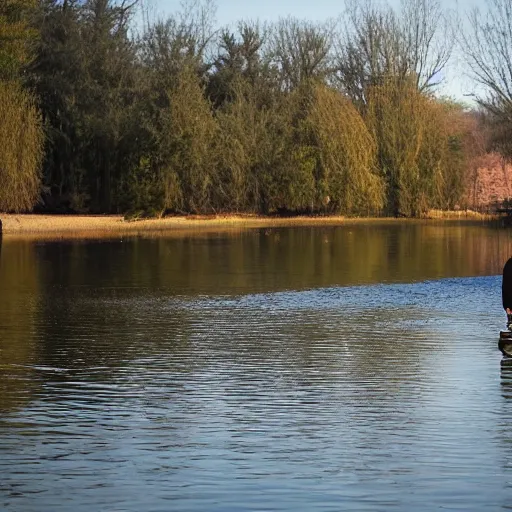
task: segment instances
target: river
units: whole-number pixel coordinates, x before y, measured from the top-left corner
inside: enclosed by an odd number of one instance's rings
[[[481,224],[392,222],[325,227],[270,228],[88,241],[26,241],[4,238],[0,254],[0,510],[29,512],[286,511],[355,511],[510,510],[512,506],[512,367],[497,349],[498,333],[505,323],[500,294],[502,265],[512,253],[511,233]]]

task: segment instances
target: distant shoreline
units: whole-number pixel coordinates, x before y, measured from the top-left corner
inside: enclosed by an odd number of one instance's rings
[[[422,219],[401,219],[386,217],[379,218],[369,217],[315,216],[278,217],[255,215],[220,215],[204,216],[200,215],[172,216],[159,219],[144,219],[132,221],[125,220],[121,215],[57,215],[23,214],[0,214],[5,238],[44,238],[49,239],[112,238],[121,236],[156,235],[179,233],[186,231],[198,232],[267,227],[306,226],[331,226],[358,223],[414,222],[420,220],[446,220],[483,221],[495,219],[496,216],[469,211],[448,212],[432,211]]]

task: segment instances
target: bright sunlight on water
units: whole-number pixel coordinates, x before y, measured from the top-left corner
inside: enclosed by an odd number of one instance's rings
[[[266,229],[103,241],[35,242],[4,239],[0,255],[0,509],[14,512],[165,511],[430,511],[438,509],[472,511],[512,509],[512,368],[497,349],[498,334],[506,321],[500,303],[501,267],[512,252],[510,233],[483,225],[403,223],[332,227]]]

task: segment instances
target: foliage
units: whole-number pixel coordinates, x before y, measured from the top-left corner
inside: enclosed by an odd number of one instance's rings
[[[30,44],[38,33],[30,25],[30,17],[33,13],[37,4],[37,0],[3,0],[0,4],[0,79],[13,79],[18,77],[22,68],[28,64],[31,58]]]
[[[387,207],[390,214],[402,216],[418,216],[432,208],[446,208],[455,203],[462,193],[461,180],[462,164],[460,154],[461,149],[456,133],[450,133],[446,121],[448,108],[433,98],[423,94],[412,84],[389,80],[385,84],[370,88],[366,121],[378,144],[378,163],[381,175],[386,180],[387,190]]]
[[[135,45],[128,37],[129,10],[117,6],[109,0],[89,0],[83,3],[60,3],[54,0],[48,0],[40,11],[40,35],[36,48],[36,57],[30,69],[30,84],[38,95],[46,122],[48,146],[44,167],[44,182],[52,191],[52,199],[74,210],[114,211],[119,203],[118,190],[122,169],[127,168],[132,160],[138,157],[131,152],[139,149],[133,132],[138,123],[133,114],[136,99],[144,92],[144,82],[139,79],[140,73],[136,65]]]
[[[215,144],[218,166],[218,176],[216,195],[219,205],[224,205],[224,210],[238,212],[242,211],[257,212],[267,210],[266,197],[269,180],[268,176],[277,163],[277,157],[283,146],[283,138],[277,135],[282,128],[281,116],[276,115],[276,111],[260,105],[258,96],[253,87],[243,83],[237,83],[231,88],[230,93],[233,99],[217,112],[218,134]]]
[[[40,165],[43,154],[43,135],[40,114],[35,105],[32,97],[15,82],[0,81],[0,211],[7,211],[18,212],[31,209],[40,195]]]
[[[0,79],[7,92],[1,100],[6,116],[2,125],[6,163],[2,168],[15,199],[0,205],[4,209],[29,209],[42,191],[42,209],[53,211],[98,212],[128,212],[131,216],[213,212],[380,214],[415,216],[430,208],[449,208],[459,204],[476,158],[474,129],[462,109],[433,96],[453,46],[448,12],[440,8],[439,0],[413,0],[396,9],[369,1],[362,3],[348,0],[343,23],[319,23],[287,18],[272,24],[241,22],[235,31],[214,29],[214,6],[210,0],[190,0],[168,19],[152,22],[146,12],[142,28],[134,22],[138,3],[126,0],[5,0],[0,6]],[[27,139],[22,151],[15,148],[13,132]],[[27,163],[13,165],[13,155],[22,155]],[[506,111],[502,98],[493,98],[501,113]],[[22,99],[8,108],[7,94]],[[501,137],[502,148],[509,139],[505,128]],[[44,155],[42,151],[42,126],[45,134]]]
[[[367,214],[379,212],[384,207],[383,180],[376,174],[376,142],[354,105],[349,100],[338,93],[324,86],[318,86],[315,91],[315,101],[311,114],[311,123],[317,137],[319,149],[321,168],[318,178],[318,190],[321,202],[333,212],[350,214]]]
[[[163,146],[168,153],[163,174],[165,205],[167,209],[197,213],[203,211],[214,211],[212,199],[216,170],[215,160],[212,161],[211,151],[216,135],[216,124],[208,101],[204,96],[203,89],[192,69],[186,67],[178,75],[175,86],[168,91],[169,107],[165,116],[167,125],[164,134]]]

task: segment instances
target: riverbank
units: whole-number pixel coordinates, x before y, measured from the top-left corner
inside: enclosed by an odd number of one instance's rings
[[[28,238],[106,238],[121,236],[156,235],[165,233],[180,232],[185,230],[208,231],[223,229],[239,229],[269,227],[300,226],[327,226],[366,222],[379,223],[404,221],[404,219],[386,218],[353,218],[337,216],[268,217],[256,215],[177,216],[155,219],[128,221],[119,215],[64,215],[0,214],[0,219],[3,225],[3,233],[5,237]],[[495,217],[470,211],[448,212],[432,211],[424,218],[436,220],[460,220],[481,221],[490,220]]]

